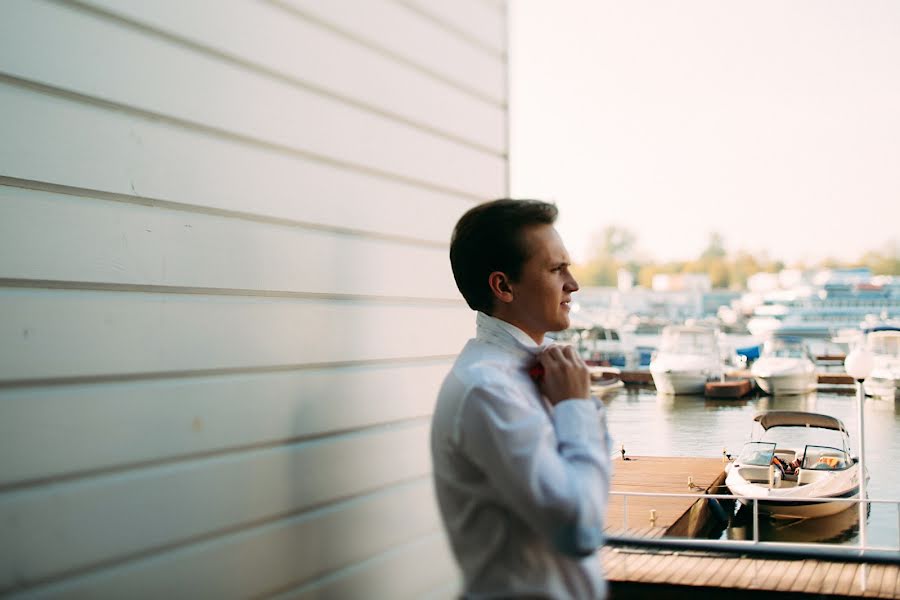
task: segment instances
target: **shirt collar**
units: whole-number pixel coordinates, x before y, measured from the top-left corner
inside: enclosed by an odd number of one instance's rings
[[[505,321],[490,316],[479,311],[476,318],[476,338],[487,341],[522,357],[532,357],[537,355],[553,342],[545,337],[542,343],[538,344],[521,329]]]

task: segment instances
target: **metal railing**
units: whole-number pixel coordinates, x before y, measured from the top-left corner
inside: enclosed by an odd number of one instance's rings
[[[759,501],[791,503],[798,502],[797,498],[768,497],[764,498],[750,498],[728,494],[688,493],[654,492],[610,491],[610,497],[623,497],[623,530],[627,531],[628,525],[628,497],[664,497],[691,498],[696,501],[713,499],[752,502],[753,528],[753,538],[751,542],[735,542],[728,540],[695,540],[699,542],[722,544],[735,543],[779,547],[796,547],[800,546],[811,547],[835,547],[834,545],[818,542],[807,543],[791,542],[771,542],[759,540]],[[861,553],[868,550],[877,551],[890,551],[900,553],[900,500],[848,498],[802,498],[802,502],[821,503],[837,502],[849,504],[894,504],[897,510],[898,536],[898,547],[882,547],[859,544],[841,546]]]
[[[740,497],[730,494],[647,492],[633,492],[611,491],[610,497],[620,496],[623,500],[623,531],[627,532],[628,524],[627,502],[629,497],[688,497],[697,501],[714,499],[753,502],[753,539],[749,541],[685,538],[648,538],[623,535],[608,535],[605,544],[612,547],[644,548],[650,550],[675,552],[688,551],[727,554],[775,559],[816,559],[854,563],[860,563],[859,574],[860,588],[865,591],[867,587],[867,564],[900,565],[900,500],[849,498],[803,498],[803,502],[840,502],[850,504],[895,504],[897,511],[898,533],[898,547],[882,547],[866,545],[860,537],[860,543],[855,545],[837,545],[819,542],[776,542],[759,540],[759,501],[772,502],[796,502],[797,498],[752,498]],[[651,510],[651,523],[655,522],[655,511]]]

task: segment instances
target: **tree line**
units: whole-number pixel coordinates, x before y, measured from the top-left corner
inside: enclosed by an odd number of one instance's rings
[[[747,251],[727,252],[723,238],[719,233],[711,232],[707,245],[695,260],[660,262],[639,256],[636,250],[637,239],[634,233],[624,227],[608,226],[598,233],[594,238],[588,260],[574,266],[575,274],[583,285],[616,286],[619,269],[625,269],[633,275],[637,284],[649,288],[655,274],[677,274],[704,273],[708,275],[714,288],[727,289],[745,289],[748,277],[758,272],[778,272],[787,267],[803,270],[809,269],[867,267],[876,275],[900,275],[900,244],[895,241],[887,244],[881,249],[867,252],[856,261],[845,262],[830,258],[811,264],[799,262],[787,264],[783,261],[769,258],[765,253],[752,253]]]

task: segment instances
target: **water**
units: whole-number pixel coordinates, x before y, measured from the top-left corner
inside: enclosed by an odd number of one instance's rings
[[[850,433],[851,454],[857,455],[857,399],[852,393],[816,392],[798,396],[751,396],[737,400],[713,400],[698,396],[663,396],[648,388],[626,388],[604,397],[608,412],[608,425],[617,451],[623,443],[629,455],[721,457],[723,447],[735,457],[751,435],[754,414],[764,410],[800,410],[827,414],[841,419]],[[900,402],[866,397],[864,412],[866,447],[866,467],[870,476],[867,492],[870,499],[900,499]],[[760,539],[779,541],[824,541],[847,544],[858,543],[858,508],[851,509],[831,517],[786,525],[782,523],[769,523],[761,515]],[[871,508],[867,524],[867,544],[896,548],[900,542],[898,538],[898,510],[895,504],[875,505]],[[746,515],[742,512],[722,534],[722,538],[751,539],[753,534],[746,525]]]

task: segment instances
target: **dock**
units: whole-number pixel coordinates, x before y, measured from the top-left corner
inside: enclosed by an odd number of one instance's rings
[[[728,596],[734,600],[745,598],[767,598],[776,593],[797,597],[855,598],[859,597],[900,598],[900,565],[868,565],[812,559],[784,560],[763,559],[698,551],[678,552],[671,551],[604,547],[600,555],[613,598],[687,598]],[[704,537],[713,519],[704,498],[705,492],[716,493],[724,481],[724,465],[721,458],[630,456],[626,452],[624,460],[618,457],[612,462],[614,467],[606,530],[608,535],[653,538],[666,536]],[[672,497],[629,497],[627,501],[627,522],[624,497],[614,495],[614,491],[676,493],[696,492],[696,496]],[[863,590],[861,573],[863,568],[866,572]]]
[[[616,458],[613,462],[612,492],[635,492],[696,493],[698,497],[629,497],[627,501],[627,523],[625,509],[626,502],[622,496],[611,495],[607,513],[607,532],[614,534],[639,535],[643,537],[660,537],[666,535],[697,537],[707,525],[706,504],[701,498],[706,491],[715,492],[715,488],[724,481],[724,466],[721,458],[630,456],[626,454],[626,459]]]
[[[773,593],[786,594],[790,597],[829,598],[900,598],[900,568],[896,565],[866,565],[809,559],[799,560],[770,560],[731,556],[715,556],[696,553],[653,552],[609,548],[604,548],[600,555],[611,590],[611,596],[617,598],[662,598],[717,597],[726,595],[730,598],[769,598]],[[860,571],[866,568],[866,588],[862,589]]]
[[[705,388],[705,396],[712,398],[741,398],[749,394],[755,387],[754,382],[750,379],[737,379],[706,383]]]

